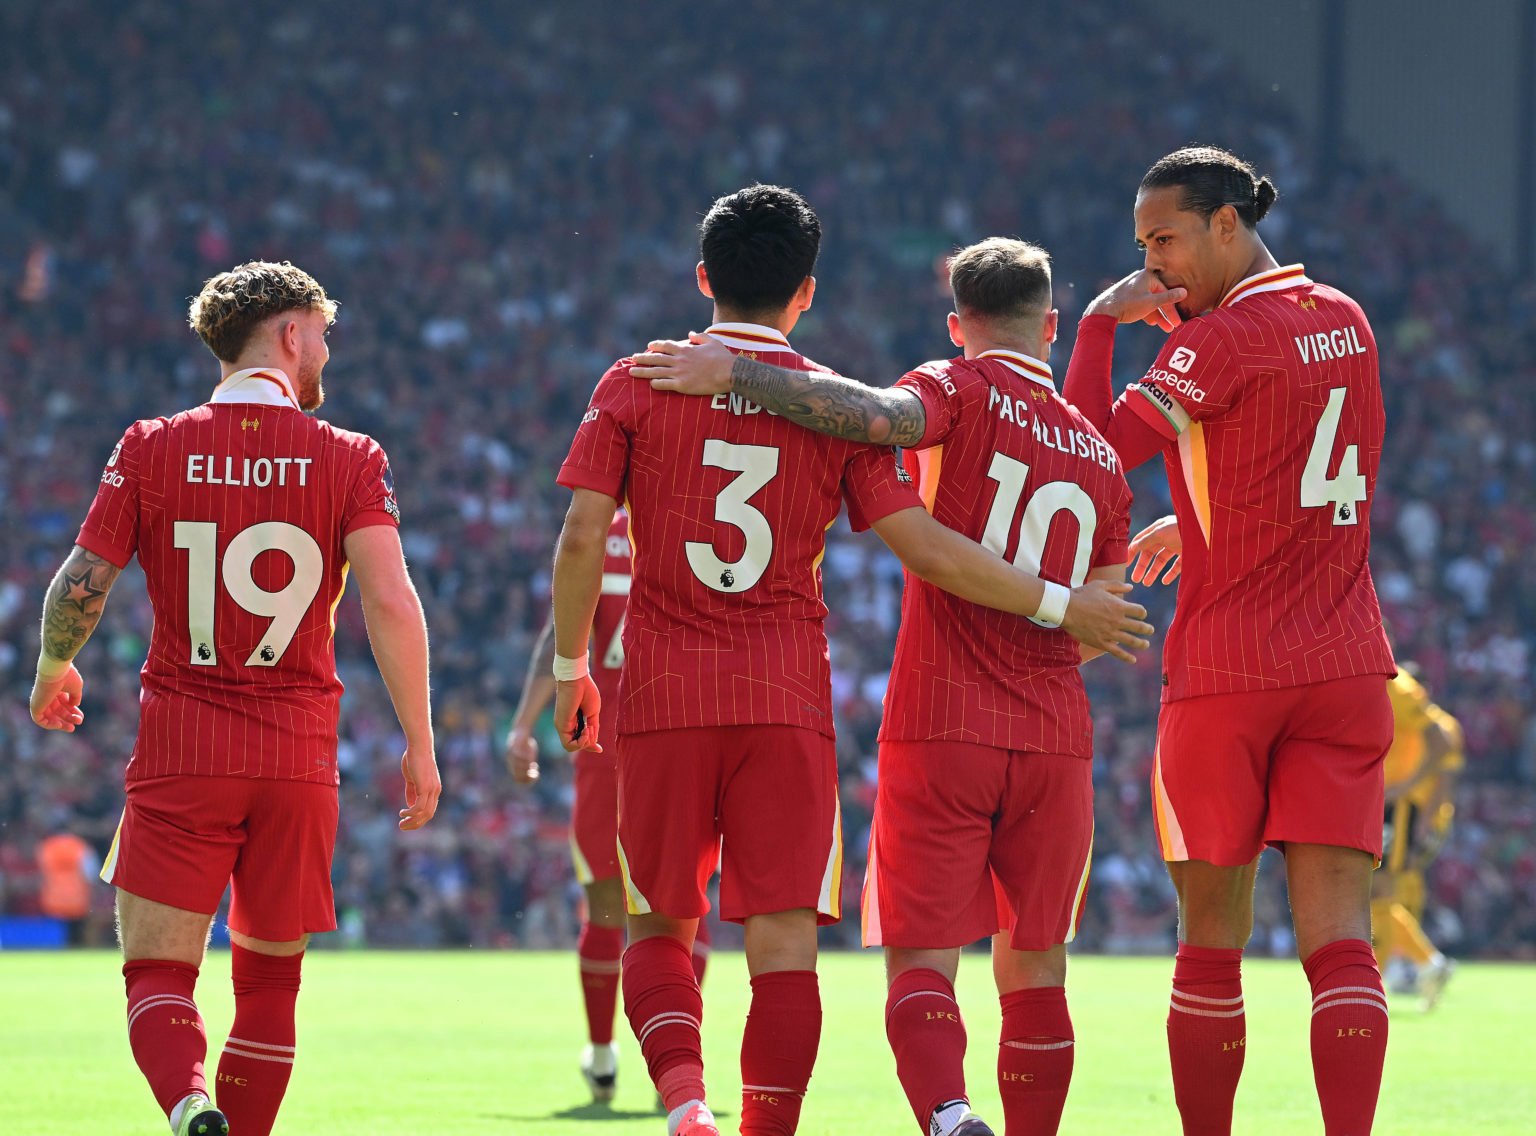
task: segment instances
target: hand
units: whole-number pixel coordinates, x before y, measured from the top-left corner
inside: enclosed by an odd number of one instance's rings
[[[1120,598],[1133,589],[1128,582],[1093,579],[1073,590],[1061,627],[1086,647],[1109,654],[1127,663],[1134,663],[1137,659],[1130,651],[1147,649],[1154,628],[1144,621],[1146,610],[1142,605]]]
[[[585,751],[603,753],[599,738],[599,719],[601,700],[594,680],[589,675],[573,680],[556,682],[554,720],[563,748],[572,753]]]
[[[1176,518],[1166,515],[1140,531],[1129,544],[1130,564],[1130,580],[1148,586],[1159,582],[1158,576],[1162,574],[1161,584],[1167,585],[1175,581],[1182,572],[1182,541]]]
[[[429,822],[435,814],[441,793],[441,781],[431,743],[425,746],[408,746],[402,758],[401,767],[405,782],[405,796],[407,808],[400,810],[398,827],[403,831],[417,830]]]
[[[507,736],[505,747],[505,758],[508,770],[516,784],[534,784],[539,778],[538,751],[537,741],[526,727],[514,725]]]
[[[83,722],[83,713],[80,707],[83,694],[83,678],[72,663],[65,672],[52,679],[36,678],[30,700],[30,709],[33,722],[45,729],[72,732]]]
[[[690,332],[688,342],[664,340],[650,342],[646,352],[636,356],[630,374],[637,379],[649,379],[653,389],[700,396],[708,396],[729,392],[731,388],[731,371],[735,355],[716,339],[698,332]]]
[[[1085,311],[1087,315],[1104,314],[1113,316],[1121,323],[1144,321],[1170,332],[1182,322],[1175,305],[1186,297],[1188,291],[1181,287],[1169,289],[1152,273],[1144,269],[1128,275],[1094,299]]]

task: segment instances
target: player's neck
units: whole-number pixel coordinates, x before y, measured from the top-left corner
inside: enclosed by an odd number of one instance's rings
[[[1252,254],[1242,265],[1240,271],[1225,282],[1221,295],[1224,297],[1245,280],[1257,275],[1279,268],[1279,263],[1261,240],[1255,239]]]
[[[713,324],[729,323],[748,324],[774,329],[787,338],[797,321],[799,313],[788,308],[776,313],[755,313],[747,315],[716,304],[713,311]]]
[[[965,359],[974,359],[990,351],[1006,351],[1024,355],[1042,362],[1048,360],[1047,348],[1044,342],[1021,337],[1017,338],[1008,337],[992,340],[967,334],[963,351]]]
[[[243,371],[267,369],[278,371],[291,376],[291,370],[282,359],[276,355],[261,353],[232,362],[220,361],[220,383],[227,381],[231,376]]]

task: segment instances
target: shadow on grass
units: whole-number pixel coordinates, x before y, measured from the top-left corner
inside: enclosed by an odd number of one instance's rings
[[[666,1115],[658,1110],[615,1109],[607,1104],[589,1103],[541,1114],[518,1115],[502,1113],[482,1114],[483,1120],[519,1122],[579,1121],[583,1122],[611,1120],[616,1121],[660,1118]],[[726,1118],[730,1113],[719,1110],[713,1110],[717,1118]]]

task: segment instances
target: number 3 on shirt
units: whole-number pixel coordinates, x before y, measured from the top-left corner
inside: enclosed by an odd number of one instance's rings
[[[225,591],[242,609],[254,615],[269,617],[272,621],[245,662],[245,666],[274,667],[289,647],[302,619],[318,591],[324,571],[323,553],[313,537],[302,529],[286,522],[257,523],[240,531],[226,546],[221,573]],[[188,551],[188,628],[191,646],[189,661],[194,666],[218,665],[215,632],[216,588],[219,565],[217,553],[217,523],[176,521],[173,529],[174,547]],[[269,551],[283,552],[292,562],[293,574],[285,588],[270,592],[256,583],[251,570],[259,554]]]
[[[695,576],[710,589],[725,593],[740,593],[754,586],[766,572],[773,550],[773,533],[767,517],[748,503],[749,499],[772,480],[778,472],[780,453],[776,447],[731,444],[719,439],[706,439],[701,460],[704,465],[740,472],[738,476],[724,486],[715,498],[715,520],[741,530],[746,540],[742,556],[734,562],[723,562],[709,543],[690,541],[685,544],[687,560]]]
[[[1330,390],[1328,401],[1319,419],[1300,483],[1300,505],[1305,508],[1332,507],[1333,525],[1357,525],[1359,518],[1359,505],[1367,498],[1367,482],[1358,470],[1358,446],[1353,444],[1346,446],[1341,457],[1337,476],[1329,479],[1328,472],[1342,414],[1347,388],[1337,387]]]

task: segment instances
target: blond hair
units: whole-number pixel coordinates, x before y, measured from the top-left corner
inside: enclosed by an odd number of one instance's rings
[[[245,349],[256,328],[267,320],[288,311],[311,309],[323,312],[328,324],[334,322],[337,305],[312,276],[288,262],[251,261],[208,279],[190,305],[187,322],[219,360],[234,363]]]

